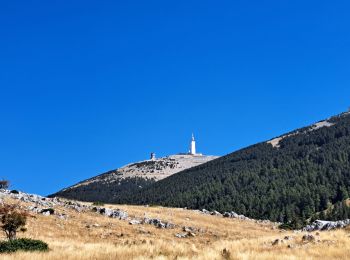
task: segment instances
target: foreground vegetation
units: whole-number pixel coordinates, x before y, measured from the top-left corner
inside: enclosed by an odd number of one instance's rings
[[[28,230],[25,228],[29,214],[24,210],[16,203],[7,204],[1,201],[0,206],[0,212],[1,228],[5,235],[6,239],[0,242],[0,253],[11,253],[19,251],[46,251],[49,249],[47,244],[43,241],[24,238],[17,239],[17,235],[18,231],[24,232]],[[8,181],[0,181],[0,188],[8,187]]]
[[[182,232],[181,228],[169,229],[160,229],[150,225],[130,225],[128,221],[108,218],[92,212],[79,213],[70,209],[57,207],[54,212],[67,214],[68,219],[60,219],[56,215],[46,216],[39,214],[32,214],[28,219],[26,237],[46,241],[50,246],[50,251],[44,252],[17,252],[10,254],[2,254],[1,259],[11,260],[18,259],[58,259],[126,259],[217,259],[345,259],[350,249],[349,230],[340,230],[328,232],[313,233],[315,241],[303,241],[304,232],[285,231],[277,229],[275,224],[266,222],[257,223],[253,221],[238,220],[206,215],[195,211],[171,208],[134,206],[126,206],[122,205],[118,207],[127,211],[132,218],[145,216],[170,221],[180,226],[188,226],[203,229],[194,236],[186,238],[175,238],[176,233]],[[275,243],[277,238],[284,242]],[[24,202],[20,205],[28,206]],[[19,236],[23,236],[22,232]]]
[[[46,251],[49,249],[48,244],[40,240],[36,240],[25,238],[21,238],[19,239],[15,239],[7,241],[4,241],[0,242],[0,253],[12,253],[18,251]]]

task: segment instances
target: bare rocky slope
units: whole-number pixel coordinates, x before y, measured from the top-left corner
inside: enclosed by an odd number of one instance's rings
[[[78,183],[70,187],[64,189],[50,196],[54,196],[85,201],[93,201],[112,202],[112,201],[126,192],[133,192],[148,186],[153,183],[163,179],[181,171],[200,165],[219,157],[216,156],[194,155],[188,154],[178,154],[152,160],[147,160],[130,164],[115,170],[110,171]]]

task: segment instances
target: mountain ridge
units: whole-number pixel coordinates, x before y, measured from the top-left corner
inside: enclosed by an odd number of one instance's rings
[[[168,206],[197,208],[207,208],[211,210],[226,211],[232,210],[249,217],[267,219],[275,221],[288,222],[298,219],[304,220],[325,209],[329,203],[336,204],[347,198],[350,193],[350,118],[349,111],[318,122],[309,126],[294,130],[279,137],[247,147],[194,168],[188,169],[153,184],[134,194],[129,194],[115,199],[113,203],[150,204]],[[349,214],[348,208],[343,207],[333,218],[346,218]]]
[[[77,183],[49,196],[52,197],[57,196],[61,197],[86,201],[98,201],[109,202],[113,197],[125,192],[135,192],[139,189],[146,187],[153,183],[170,176],[185,169],[197,166],[214,159],[218,158],[218,156],[204,155],[180,154],[176,154],[160,158],[147,160],[131,163],[116,169],[101,174]]]

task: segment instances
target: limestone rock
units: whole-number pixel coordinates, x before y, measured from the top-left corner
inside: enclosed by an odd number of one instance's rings
[[[132,225],[137,225],[141,224],[141,221],[137,219],[131,219],[133,220],[129,221],[129,224]]]
[[[234,218],[244,220],[250,220],[249,218],[243,215],[240,215],[235,212],[231,211],[232,212],[225,212],[223,215],[223,217],[228,218]]]
[[[178,233],[174,235],[178,238],[187,238],[187,236],[188,238],[187,233]]]
[[[171,229],[176,227],[177,226],[169,222],[163,222],[163,221],[159,219],[157,219],[147,218],[147,217],[143,219],[141,223],[146,224],[148,224],[156,226],[158,228]]]
[[[102,215],[113,218],[117,218],[123,220],[127,219],[128,215],[128,213],[122,210],[118,209],[113,209],[101,207],[96,207],[98,208],[95,208],[97,212],[101,214]]]
[[[330,230],[334,229],[343,228],[349,225],[350,225],[350,219],[346,219],[348,220],[332,221],[327,221],[317,220],[311,224],[303,228],[303,231],[309,231],[307,232],[318,231]]]

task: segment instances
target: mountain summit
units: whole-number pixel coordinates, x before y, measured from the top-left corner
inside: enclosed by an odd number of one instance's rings
[[[172,155],[161,158],[156,158],[154,153],[151,153],[151,158],[147,160],[129,164],[120,168],[107,172],[80,182],[70,187],[64,189],[50,196],[56,196],[85,201],[95,201],[112,202],[125,193],[133,193],[154,183],[181,171],[197,166],[218,158],[218,156],[207,156],[202,154],[196,153],[196,143],[193,135],[192,135],[189,152]]]

